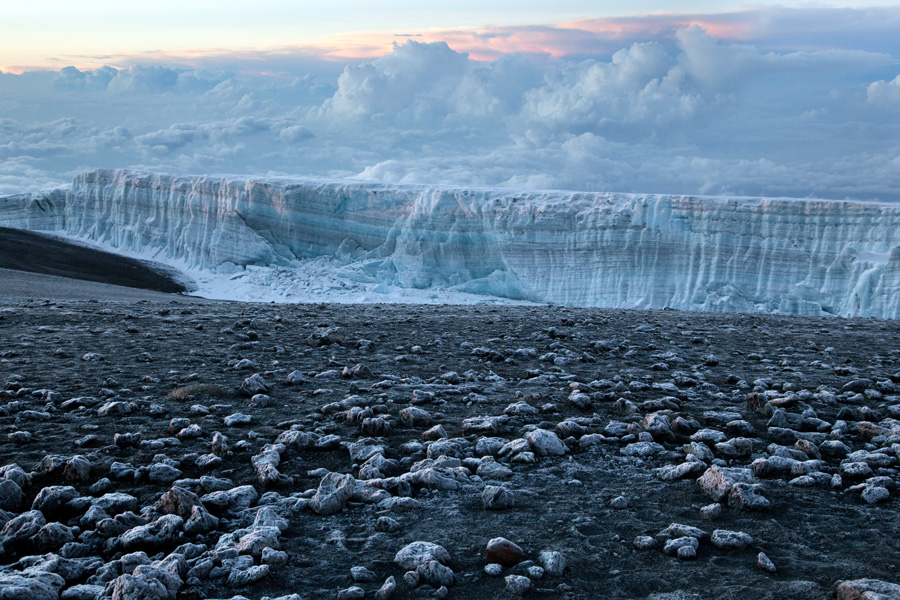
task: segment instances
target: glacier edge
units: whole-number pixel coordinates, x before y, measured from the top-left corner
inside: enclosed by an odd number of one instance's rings
[[[238,276],[264,268],[276,269],[289,279],[289,269],[311,260],[344,281],[403,290],[448,290],[560,305],[746,312],[766,312],[894,318],[900,317],[900,206],[885,203],[799,199],[739,198],[386,185],[368,182],[226,176],[182,176],[122,169],[89,171],[76,177],[71,188],[0,198],[0,226],[55,232],[127,253],[138,253],[182,269]]]

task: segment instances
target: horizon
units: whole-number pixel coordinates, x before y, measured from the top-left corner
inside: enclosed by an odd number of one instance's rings
[[[279,23],[261,19],[270,14],[237,2],[215,3],[216,13],[209,14],[206,0],[194,0],[189,6],[169,0],[154,3],[153,8],[91,0],[74,5],[56,0],[40,0],[7,12],[4,36],[0,41],[0,73],[20,74],[74,66],[80,70],[93,70],[105,66],[120,68],[150,64],[196,68],[215,59],[260,61],[260,57],[288,53],[338,63],[362,62],[390,54],[393,44],[410,39],[429,42],[443,41],[476,60],[491,61],[512,53],[551,57],[598,55],[599,42],[623,45],[636,41],[662,38],[678,29],[696,25],[722,41],[757,43],[776,50],[817,50],[859,48],[873,42],[859,31],[861,25],[875,26],[877,22],[841,24],[842,36],[828,30],[836,24],[823,22],[815,16],[850,11],[888,10],[900,7],[900,1],[823,3],[792,2],[788,3],[692,0],[672,10],[671,1],[645,0],[630,4],[627,10],[607,2],[600,11],[595,1],[563,0],[548,10],[543,3],[516,3],[495,0],[490,6],[515,4],[516,10],[485,9],[483,3],[461,0],[453,4],[466,10],[435,9],[433,5],[413,12],[398,9],[414,6],[410,0],[390,0],[396,11],[364,10],[353,19],[339,8],[349,4],[363,10],[368,6],[355,0],[345,0],[299,14],[300,7],[282,0],[265,0],[264,8],[277,11]],[[798,19],[791,25],[801,31],[780,31],[767,16],[782,13],[808,14],[814,18],[802,28]],[[137,29],[130,27],[124,40],[116,27],[150,15],[158,15]],[[896,15],[879,26],[886,33],[893,31]],[[176,11],[176,7],[192,18],[160,18]],[[802,38],[819,30],[813,41]]]
[[[355,61],[377,58],[390,52],[392,42],[413,37],[455,44],[455,50],[480,55],[479,60],[493,60],[506,53],[531,51],[557,57],[566,55],[555,43],[559,39],[526,39],[526,32],[557,33],[557,38],[590,22],[604,25],[594,32],[621,39],[661,29],[697,24],[721,40],[748,41],[765,38],[765,26],[745,17],[754,12],[772,10],[826,11],[899,7],[900,1],[867,2],[852,0],[823,3],[690,0],[674,3],[663,0],[640,0],[623,9],[621,3],[560,0],[550,8],[543,2],[496,0],[488,4],[472,0],[432,3],[424,7],[409,0],[389,0],[375,8],[359,0],[340,0],[324,6],[278,0],[263,0],[251,9],[245,3],[161,0],[149,5],[115,3],[108,0],[87,0],[76,5],[58,0],[40,0],[5,11],[6,30],[0,42],[0,72],[17,73],[74,66],[82,70],[107,65],[121,67],[149,62],[163,64],[195,61],[220,54],[265,53],[293,47],[327,59]],[[491,48],[489,40],[502,38],[506,46]],[[830,39],[825,47],[844,48],[848,45]],[[782,48],[799,48],[803,45],[788,44]]]
[[[363,188],[376,188],[380,186],[387,190],[419,189],[426,191],[507,193],[514,196],[521,193],[553,195],[588,195],[630,197],[634,196],[691,198],[711,200],[733,200],[794,201],[861,204],[893,206],[898,202],[845,198],[841,199],[835,198],[784,196],[688,194],[676,194],[637,192],[623,192],[616,190],[579,190],[563,188],[513,188],[496,185],[465,185],[450,183],[420,183],[412,182],[400,183],[386,182],[348,177],[344,178],[310,175],[295,175],[285,174],[259,175],[219,172],[193,173],[118,167],[90,169],[75,174],[72,181],[53,188],[47,188],[37,192],[48,192],[71,189],[77,178],[98,171],[120,171],[142,176],[158,176],[194,180],[208,178],[220,178],[231,183],[235,181],[257,183],[264,185],[302,183],[312,182],[327,185],[357,185]]]

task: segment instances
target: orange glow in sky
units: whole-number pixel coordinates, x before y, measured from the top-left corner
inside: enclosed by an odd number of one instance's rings
[[[39,69],[58,69],[71,64],[83,70],[108,65],[119,67],[150,62],[190,64],[200,59],[216,57],[252,60],[254,55],[297,54],[340,62],[374,59],[390,53],[394,43],[403,44],[407,39],[422,42],[444,41],[457,52],[467,52],[472,59],[486,61],[494,60],[503,54],[518,53],[541,55],[556,58],[572,54],[595,53],[598,49],[609,52],[621,47],[617,40],[642,34],[654,35],[695,24],[722,39],[741,39],[743,31],[741,27],[694,19],[682,19],[659,26],[647,27],[646,23],[629,22],[622,20],[590,19],[547,25],[524,27],[487,27],[467,29],[431,29],[400,34],[390,31],[354,31],[324,36],[311,43],[282,45],[257,48],[188,48],[167,50],[127,51],[110,54],[63,54],[47,58],[44,64],[15,64],[0,65],[0,71],[15,73]]]
[[[28,70],[57,69],[71,65],[84,69],[152,62],[190,64],[210,58],[250,61],[279,54],[342,62],[372,59],[391,53],[393,43],[443,41],[476,60],[493,60],[502,55],[516,52],[557,58],[569,55],[584,56],[610,53],[633,41],[671,36],[676,29],[697,25],[720,40],[746,42],[767,35],[766,10],[788,10],[763,3],[747,9],[733,0],[694,0],[678,3],[683,12],[671,12],[671,4],[656,0],[636,0],[631,14],[622,14],[620,6],[598,0],[556,0],[555,12],[546,2],[520,0],[520,10],[512,10],[510,2],[481,3],[476,0],[457,0],[458,7],[436,1],[411,12],[399,9],[410,4],[405,0],[384,0],[396,9],[375,10],[370,6],[347,0],[336,0],[326,8],[312,9],[304,3],[291,4],[280,0],[260,0],[260,10],[250,13],[242,2],[198,0],[195,4],[161,0],[157,11],[147,6],[131,9],[110,0],[87,0],[77,5],[59,0],[36,0],[6,11],[0,29],[0,71],[18,73]],[[899,4],[900,0],[888,0],[887,4]]]

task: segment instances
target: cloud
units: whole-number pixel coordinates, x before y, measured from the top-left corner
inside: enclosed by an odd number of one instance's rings
[[[94,152],[112,151],[116,150],[120,151],[126,148],[132,141],[135,138],[128,128],[121,126],[116,126],[109,129],[99,130],[86,140],[89,148]]]
[[[118,75],[118,71],[112,67],[106,66],[94,70],[82,71],[73,66],[67,66],[60,70],[54,83],[57,87],[73,89],[82,88],[103,89],[107,89],[111,81]]]
[[[424,122],[432,123],[437,116],[449,113],[448,97],[452,95],[467,70],[468,55],[455,52],[444,42],[425,44],[409,40],[403,45],[395,45],[393,53],[373,61],[347,67],[338,79],[338,88],[333,97],[326,101],[321,112],[323,117],[351,124],[369,122],[411,125]]]
[[[167,128],[144,134],[135,138],[135,142],[141,147],[144,152],[157,153],[171,153],[192,144],[207,142],[227,145],[232,139],[255,136],[269,132],[273,126],[270,120],[244,116],[227,120],[205,123],[180,123],[174,124]],[[219,149],[218,154],[226,154]]]
[[[228,78],[229,74],[218,74],[209,72],[171,68],[158,65],[135,65],[122,69],[117,69],[107,65],[93,70],[82,71],[73,66],[69,66],[60,70],[56,76],[54,85],[59,88],[73,90],[83,89],[90,90],[103,90],[115,94],[152,93],[156,94],[168,92],[204,92],[214,88]]]
[[[608,57],[620,49],[635,43],[655,41],[672,48],[676,43],[676,32],[696,26],[723,42],[745,44],[776,52],[838,50],[854,49],[867,52],[893,54],[896,50],[896,33],[900,28],[900,7],[839,8],[806,6],[792,7],[761,5],[740,10],[708,13],[681,13],[673,11],[660,11],[648,14],[605,18],[588,18],[553,24],[478,27],[446,29],[434,28],[420,32],[416,40],[427,43],[441,41],[477,60],[494,60],[505,55],[517,53],[532,57],[579,59]],[[390,32],[366,31],[323,37],[316,48],[304,47],[303,52],[317,52],[324,56],[374,58],[390,50],[392,43],[407,38]]]
[[[49,43],[44,50],[47,54],[40,65],[0,64],[0,71],[19,73],[37,69],[58,68],[72,63],[83,70],[109,65],[118,69],[138,65],[161,65],[172,68],[232,72],[246,77],[264,73],[277,76],[295,77],[310,73],[319,79],[333,81],[346,66],[390,54],[394,42],[415,38],[422,42],[443,42],[477,60],[493,60],[509,54],[579,60],[590,57],[607,58],[620,49],[639,42],[656,41],[672,48],[675,32],[695,25],[724,42],[749,44],[770,51],[819,51],[829,49],[854,49],[869,52],[892,54],[896,52],[896,33],[900,28],[900,7],[895,5],[846,8],[807,5],[790,7],[767,4],[759,4],[737,10],[718,10],[714,12],[687,12],[665,11],[605,18],[585,18],[566,22],[503,26],[437,27],[417,31],[357,30],[323,36],[302,44],[270,44],[251,47],[187,47],[176,50],[164,50],[120,52],[118,48],[96,42],[85,46],[98,49],[93,53],[62,54]]]
[[[591,132],[596,133],[624,128],[634,131],[632,125],[642,123],[651,129],[692,118],[703,101],[688,83],[683,73],[677,69],[676,60],[659,44],[651,42],[633,45],[614,54],[609,62],[591,60],[569,65],[555,74],[546,84],[527,93],[522,115],[534,134],[538,129],[543,135],[558,136],[560,132],[577,133]]]
[[[679,62],[686,75],[703,87],[708,92],[715,92],[731,86],[747,78],[773,68],[779,57],[771,53],[762,54],[755,47],[738,44],[724,44],[695,24],[676,33],[676,39],[681,50]]]
[[[164,130],[160,130],[139,136],[135,140],[138,145],[143,146],[152,151],[159,152],[170,152],[184,147],[198,139],[207,139],[206,134],[195,125],[178,124],[170,127]]]
[[[322,122],[335,128],[384,127],[434,131],[457,127],[483,127],[485,121],[490,120],[490,127],[502,126],[506,118],[517,113],[525,100],[525,92],[542,84],[543,74],[539,67],[521,55],[508,55],[489,63],[474,61],[464,53],[456,52],[443,42],[422,43],[411,40],[396,46],[390,55],[368,62],[346,68],[337,81],[337,88],[332,97],[325,101],[315,115]]]
[[[284,142],[290,144],[296,144],[315,137],[315,135],[308,127],[300,125],[292,125],[281,129],[279,135],[279,139]]]
[[[874,82],[867,87],[867,99],[871,104],[900,111],[900,74],[896,78],[889,82],[882,80]]]
[[[753,10],[719,15],[662,15],[534,27],[468,31],[469,42],[432,40],[433,32],[391,46],[385,55],[341,65],[308,51],[284,49],[276,56],[220,52],[212,58],[196,56],[182,63],[123,65],[81,70],[71,67],[48,73],[0,74],[0,188],[4,193],[65,181],[80,170],[98,167],[133,167],[190,173],[234,173],[354,177],[387,182],[641,192],[875,198],[900,201],[900,120],[900,56],[866,40],[853,44],[856,28],[878,21],[868,9],[838,18],[828,11]],[[790,48],[787,23],[803,14],[821,16],[842,43],[819,47],[813,26],[802,29],[804,38]],[[485,48],[497,59],[486,61],[468,48]],[[768,34],[771,44],[754,42]],[[894,11],[880,14],[890,23]]]
[[[0,162],[0,196],[14,195],[25,190],[49,189],[70,183],[70,178],[55,176],[35,164],[37,160],[27,156],[19,156],[14,158],[3,158]],[[0,153],[2,153],[2,146],[0,146]]]
[[[466,71],[456,84],[452,94],[449,99],[450,107],[449,112],[456,115],[461,119],[501,119],[517,113],[525,101],[525,93],[543,83],[543,73],[534,63],[520,54],[503,55],[495,61],[488,63],[468,62]]]
[[[111,80],[107,89],[113,93],[132,93],[136,92],[151,93],[158,93],[172,91],[179,83],[179,73],[174,70],[159,66],[143,66],[137,65],[118,71],[115,77]]]

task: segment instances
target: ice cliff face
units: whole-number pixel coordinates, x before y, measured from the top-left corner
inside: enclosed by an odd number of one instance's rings
[[[0,225],[64,233],[132,252],[154,252],[156,259],[183,267],[228,272],[250,265],[290,265],[303,259],[332,255],[340,262],[342,275],[359,281],[413,288],[451,287],[455,290],[575,306],[663,308],[716,311],[754,311],[900,318],[900,205],[797,199],[763,199],[465,189],[308,180],[186,177],[122,170],[97,170],[76,177],[71,189],[0,199]]]

